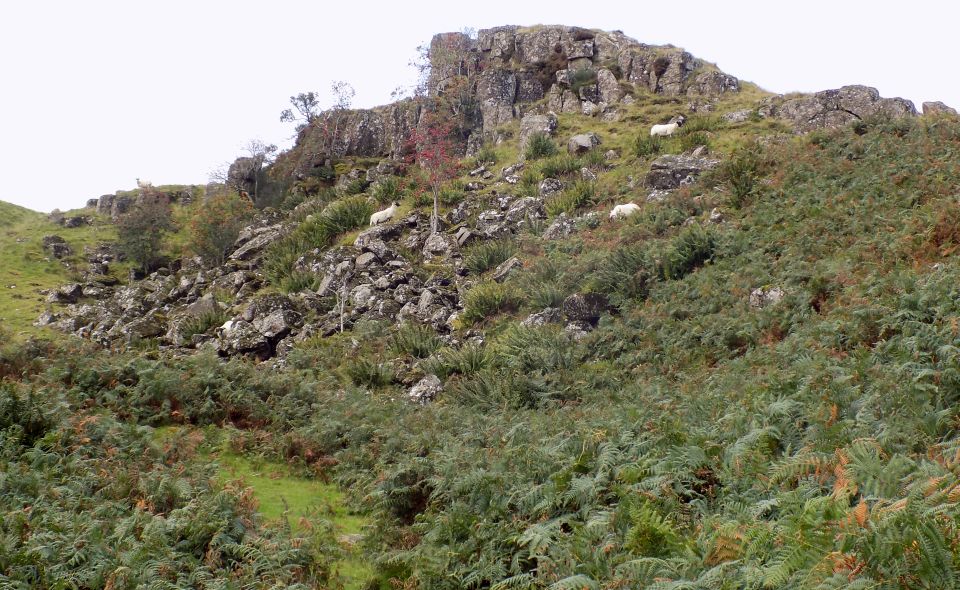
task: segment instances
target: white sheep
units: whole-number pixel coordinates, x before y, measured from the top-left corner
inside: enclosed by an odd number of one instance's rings
[[[656,124],[651,127],[650,135],[651,137],[658,136],[670,136],[680,127],[685,123],[685,118],[681,115],[672,120],[666,124]]]
[[[138,188],[144,189],[145,188],[150,188],[153,186],[152,182],[146,180],[142,180],[138,177],[136,180]]]
[[[372,226],[378,225],[387,221],[393,218],[399,208],[399,204],[395,201],[386,209],[375,213],[371,215],[369,225]]]
[[[617,205],[610,211],[609,218],[612,220],[625,218],[634,214],[640,210],[639,206],[633,203],[628,203]]]

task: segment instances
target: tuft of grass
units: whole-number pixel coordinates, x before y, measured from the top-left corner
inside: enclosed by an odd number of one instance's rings
[[[557,216],[561,213],[572,213],[578,209],[587,205],[594,203],[596,198],[596,184],[591,181],[580,180],[568,187],[560,194],[555,196],[548,201],[545,206],[548,213],[553,216]]]
[[[528,160],[535,160],[555,155],[558,151],[556,144],[547,134],[541,132],[530,135],[524,156]]]
[[[424,325],[411,323],[400,327],[391,338],[389,346],[394,353],[400,355],[407,354],[417,358],[427,358],[441,346],[441,342],[432,328]]]
[[[511,284],[502,284],[490,281],[481,283],[471,289],[464,297],[464,311],[460,319],[467,325],[471,325],[504,312],[511,312],[517,310],[522,302],[523,298],[522,294],[518,288]]]
[[[187,339],[196,334],[205,334],[211,329],[221,325],[227,321],[228,317],[225,311],[219,309],[216,311],[206,312],[197,317],[185,322],[183,334]]]
[[[343,365],[343,371],[353,384],[359,387],[365,387],[373,389],[385,386],[391,383],[393,379],[393,371],[389,365],[363,357],[349,361]]]
[[[634,143],[633,150],[635,155],[640,158],[644,158],[655,155],[660,154],[663,149],[663,140],[658,136],[650,136],[649,133],[641,132],[637,137]]]
[[[381,204],[387,204],[393,201],[398,201],[402,198],[403,190],[403,185],[400,179],[394,176],[389,176],[379,180],[374,186],[371,192],[374,199]]]
[[[582,166],[579,159],[569,154],[560,154],[542,162],[540,165],[540,173],[545,178],[560,178],[579,171]]]
[[[504,262],[517,252],[517,245],[510,239],[497,240],[480,242],[469,248],[464,255],[464,265],[472,272],[478,275]]]

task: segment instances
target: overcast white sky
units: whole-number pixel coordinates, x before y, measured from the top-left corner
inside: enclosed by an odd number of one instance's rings
[[[240,154],[243,143],[255,138],[285,146],[293,130],[278,120],[291,94],[314,89],[327,101],[331,80],[348,80],[356,89],[355,107],[389,103],[391,90],[414,81],[414,72],[406,66],[418,47],[437,32],[511,24],[565,24],[621,31],[643,42],[681,46],[732,74],[776,92],[820,90],[857,82],[877,87],[883,96],[903,96],[917,103],[937,99],[960,108],[958,2],[931,0],[918,5],[880,1],[807,0],[795,2],[747,1],[507,1],[433,2],[185,0],[150,2],[131,0],[33,0],[4,2],[0,10],[0,146],[5,165],[0,173],[0,199],[44,211],[82,207],[87,199],[134,186],[137,177],[157,183],[206,183],[210,170]]]

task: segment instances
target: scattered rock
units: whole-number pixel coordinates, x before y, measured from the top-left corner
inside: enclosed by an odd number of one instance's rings
[[[922,103],[922,111],[923,115],[943,114],[957,116],[958,114],[957,110],[939,101],[934,101],[930,102],[926,102]]]
[[[577,322],[586,322],[591,324],[595,324],[602,314],[609,310],[609,301],[605,295],[598,293],[576,293],[567,297],[562,303],[561,308],[564,314],[569,320]]]
[[[416,384],[408,390],[407,395],[409,400],[416,403],[425,404],[437,398],[442,391],[442,385],[440,379],[436,376],[431,374],[424,377]]]
[[[771,305],[774,305],[782,301],[785,296],[785,292],[781,287],[775,286],[764,286],[751,291],[749,298],[749,306],[756,309],[761,309]]]
[[[523,153],[531,136],[541,133],[551,137],[556,131],[558,123],[556,113],[550,112],[546,114],[527,114],[521,119],[519,136],[520,146],[520,152]]]
[[[558,179],[552,178],[546,178],[539,184],[538,194],[542,197],[547,197],[563,191],[564,187],[563,182]]]
[[[531,314],[521,322],[521,325],[527,327],[538,327],[550,324],[559,324],[563,323],[563,314],[559,308],[548,307],[541,311]]]
[[[574,155],[579,155],[589,151],[601,143],[600,138],[593,132],[576,135],[570,138],[567,145],[568,152]]]
[[[492,275],[493,280],[496,282],[501,283],[508,278],[508,276],[518,269],[522,268],[522,264],[518,257],[514,256],[497,266]]]
[[[667,154],[659,157],[651,163],[651,168],[646,178],[647,186],[659,190],[671,190],[693,182],[703,171],[714,168],[719,164],[719,160],[703,157],[687,155],[671,155]]]

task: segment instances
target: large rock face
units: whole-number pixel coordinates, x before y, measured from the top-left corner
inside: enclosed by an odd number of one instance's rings
[[[549,109],[558,112],[607,113],[627,95],[622,83],[666,95],[712,96],[740,89],[738,79],[719,71],[679,48],[643,44],[619,32],[596,31],[577,27],[552,25],[529,27],[504,26],[481,30],[475,39],[461,33],[444,33],[434,36],[430,45],[431,70],[427,85],[430,96],[441,95],[456,78],[465,77],[467,90],[475,101],[481,118],[477,131],[490,139],[498,127],[530,112],[535,102],[547,97]],[[299,133],[293,170],[297,176],[303,176],[323,167],[330,157],[356,156],[400,158],[407,135],[419,123],[420,107],[412,99],[377,108],[326,113]],[[586,85],[570,83],[585,73],[592,77]]]
[[[768,99],[760,111],[762,116],[781,118],[791,122],[798,133],[805,133],[818,129],[842,127],[854,121],[876,116],[888,116],[894,118],[914,116],[918,113],[912,101],[901,98],[882,98],[875,88],[858,85],[851,85],[793,98],[779,96]]]
[[[335,157],[351,156],[400,158],[410,132],[416,127],[420,117],[420,106],[412,100],[405,100],[396,103],[371,109],[346,110],[335,113],[327,112],[300,132],[297,139],[297,148],[285,156],[295,159],[292,166],[295,175],[304,176],[323,166],[331,155]]]

